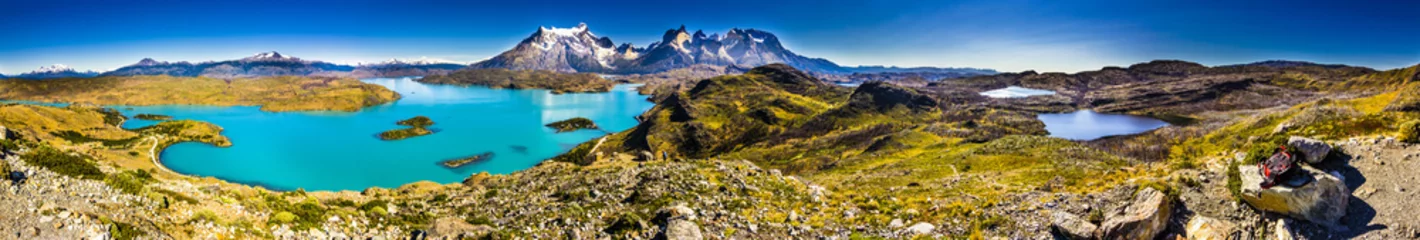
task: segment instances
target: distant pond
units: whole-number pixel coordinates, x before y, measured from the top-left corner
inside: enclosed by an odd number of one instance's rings
[[[1119,114],[1099,113],[1089,110],[1081,110],[1069,113],[1050,113],[1038,114],[1038,119],[1046,124],[1045,128],[1051,136],[1074,140],[1092,140],[1109,136],[1135,134],[1171,125],[1166,122],[1158,119],[1141,116]]]
[[[445,183],[458,182],[472,174],[484,171],[496,174],[513,172],[531,167],[544,160],[562,153],[580,143],[636,126],[634,117],[654,106],[634,90],[635,85],[619,85],[608,93],[553,94],[546,90],[522,90],[423,84],[408,78],[375,78],[361,81],[384,86],[403,95],[403,99],[383,105],[368,107],[356,112],[261,112],[257,106],[228,107],[183,105],[151,106],[111,106],[128,116],[144,113],[211,122],[222,127],[234,145],[229,148],[219,148],[200,143],[182,143],[171,146],[161,153],[160,160],[169,168],[184,174],[215,177],[233,182],[257,185],[280,190],[360,190],[371,187],[392,187],[423,180]],[[429,127],[435,134],[394,141],[382,141],[375,136],[382,131],[403,128],[394,122],[420,115],[427,116],[437,123]],[[543,125],[575,117],[585,117],[593,120],[603,130],[587,130],[559,133]],[[438,165],[441,161],[482,154],[492,152],[492,159],[454,169]],[[129,119],[123,127],[134,128],[154,124],[155,121]]]
[[[992,98],[1021,98],[1042,95],[1054,95],[1055,91],[1027,88],[1015,86],[1009,86],[1004,88],[981,92],[980,94]]]

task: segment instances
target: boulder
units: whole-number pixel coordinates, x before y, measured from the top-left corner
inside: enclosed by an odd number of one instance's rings
[[[1153,188],[1144,188],[1136,193],[1134,199],[1122,213],[1108,217],[1100,226],[1101,238],[1106,239],[1153,239],[1167,227],[1167,223],[1173,210],[1173,203],[1167,195]]]
[[[932,224],[924,222],[920,222],[903,229],[904,233],[908,235],[920,235],[931,234],[935,230],[935,226]]]
[[[8,130],[4,126],[0,126],[0,140],[4,140],[8,139]]]
[[[1349,190],[1341,178],[1307,166],[1302,166],[1298,170],[1303,171],[1300,177],[1311,177],[1315,179],[1310,183],[1296,188],[1280,185],[1265,189],[1261,188],[1260,184],[1263,180],[1258,167],[1250,165],[1238,166],[1241,179],[1241,198],[1247,203],[1255,208],[1265,211],[1278,213],[1330,227],[1337,227],[1339,219],[1345,215],[1349,197]]]
[[[1323,141],[1303,137],[1291,136],[1287,142],[1287,146],[1301,153],[1303,159],[1310,164],[1317,164],[1326,159],[1333,147]]]
[[[1295,235],[1293,232],[1291,224],[1293,225],[1289,219],[1283,218],[1278,220],[1274,226],[1274,235],[1272,239],[1277,240],[1292,240],[1296,239]]]
[[[1238,239],[1238,232],[1234,223],[1197,215],[1188,220],[1186,227],[1186,235],[1188,240],[1219,240]]]
[[[656,239],[678,240],[705,239],[699,227],[695,222],[696,218],[696,212],[683,204],[679,204],[674,206],[664,208],[659,210],[654,221],[662,224],[662,233]]]
[[[1052,230],[1061,235],[1069,239],[1094,239],[1098,227],[1096,225],[1067,212],[1059,211],[1052,214]]]

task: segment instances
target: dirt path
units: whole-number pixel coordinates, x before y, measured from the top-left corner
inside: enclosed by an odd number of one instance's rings
[[[1353,191],[1347,214],[1342,220],[1348,228],[1349,232],[1329,237],[1355,239],[1420,239],[1420,211],[1417,207],[1420,200],[1420,159],[1420,144],[1408,144],[1396,142],[1392,139],[1359,138],[1333,143],[1346,156],[1350,167],[1342,167],[1346,183]]]

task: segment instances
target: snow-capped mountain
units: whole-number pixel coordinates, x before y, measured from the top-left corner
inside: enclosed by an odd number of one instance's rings
[[[550,70],[562,72],[617,72],[616,62],[626,52],[615,46],[609,38],[597,36],[589,30],[586,24],[582,23],[575,27],[571,28],[539,27],[537,31],[510,50],[504,52],[490,59],[473,64],[473,68],[505,68],[518,70],[527,69]]]
[[[636,48],[628,43],[616,45],[607,37],[597,37],[584,23],[572,28],[556,28],[542,27],[512,49],[490,59],[473,64],[473,68],[537,69],[565,72],[629,73],[649,73],[690,66],[696,64],[756,66],[772,63],[785,63],[803,70],[827,73],[845,72],[842,68],[828,60],[797,55],[783,47],[776,36],[768,32],[752,29],[733,29],[724,34],[706,35],[701,31],[690,33],[683,27],[666,31],[661,41],[653,43],[644,48]]]
[[[15,76],[16,78],[31,79],[67,78],[72,77],[92,77],[98,75],[98,73],[93,71],[86,71],[80,72],[62,64],[56,64],[49,66],[43,66],[38,69],[37,70]]]
[[[202,76],[218,78],[239,78],[269,76],[292,75],[305,76],[309,75],[330,76],[342,76],[355,69],[351,66],[318,61],[308,61],[273,51],[259,53],[237,60],[213,61],[197,63],[156,61],[150,58],[145,58],[137,63],[101,74],[107,76],[157,75],[188,76]]]

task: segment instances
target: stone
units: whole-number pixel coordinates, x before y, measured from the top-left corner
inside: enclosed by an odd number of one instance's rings
[[[1284,214],[1296,218],[1305,220],[1328,227],[1339,227],[1338,222],[1346,213],[1346,209],[1350,196],[1349,189],[1339,177],[1307,166],[1302,166],[1297,170],[1304,171],[1300,175],[1314,179],[1311,183],[1295,188],[1280,185],[1265,189],[1261,188],[1260,184],[1263,180],[1258,167],[1250,165],[1238,166],[1241,179],[1241,198],[1252,207],[1265,211]]]
[[[1287,140],[1287,145],[1291,148],[1301,153],[1303,159],[1310,164],[1318,164],[1325,160],[1333,148],[1328,144],[1319,140],[1296,136],[1292,136]]]
[[[461,239],[470,238],[477,239],[494,230],[490,227],[485,225],[473,225],[456,217],[443,217],[435,220],[431,225],[427,233],[430,239]]]
[[[1122,211],[1112,215],[1100,225],[1101,238],[1106,239],[1153,239],[1167,227],[1167,223],[1173,210],[1173,203],[1166,194],[1152,188],[1144,188],[1136,193],[1134,200]]]
[[[637,155],[636,161],[643,161],[641,162],[655,160],[654,154],[648,151],[639,151]]]
[[[1062,211],[1058,211],[1052,214],[1051,225],[1053,231],[1070,239],[1093,239],[1098,229],[1096,225],[1067,212]]]
[[[8,138],[8,130],[4,126],[0,126],[0,140],[7,140]]]
[[[888,225],[889,228],[900,228],[906,226],[905,222],[901,219],[892,219]]]
[[[907,234],[918,235],[931,234],[935,230],[935,226],[929,223],[924,222],[920,222],[907,227],[902,231]]]
[[[1238,233],[1236,224],[1229,222],[1203,216],[1196,215],[1190,219],[1186,225],[1186,239],[1193,240],[1219,240],[1238,239]]]
[[[691,209],[683,204],[679,204],[662,209],[658,211],[655,221],[663,223],[661,236],[657,239],[678,240],[705,239],[699,226],[694,222],[697,218],[695,211]]]
[[[1291,228],[1291,224],[1289,219],[1283,218],[1278,220],[1275,225],[1274,235],[1272,239],[1279,240],[1292,240],[1296,239]]]

